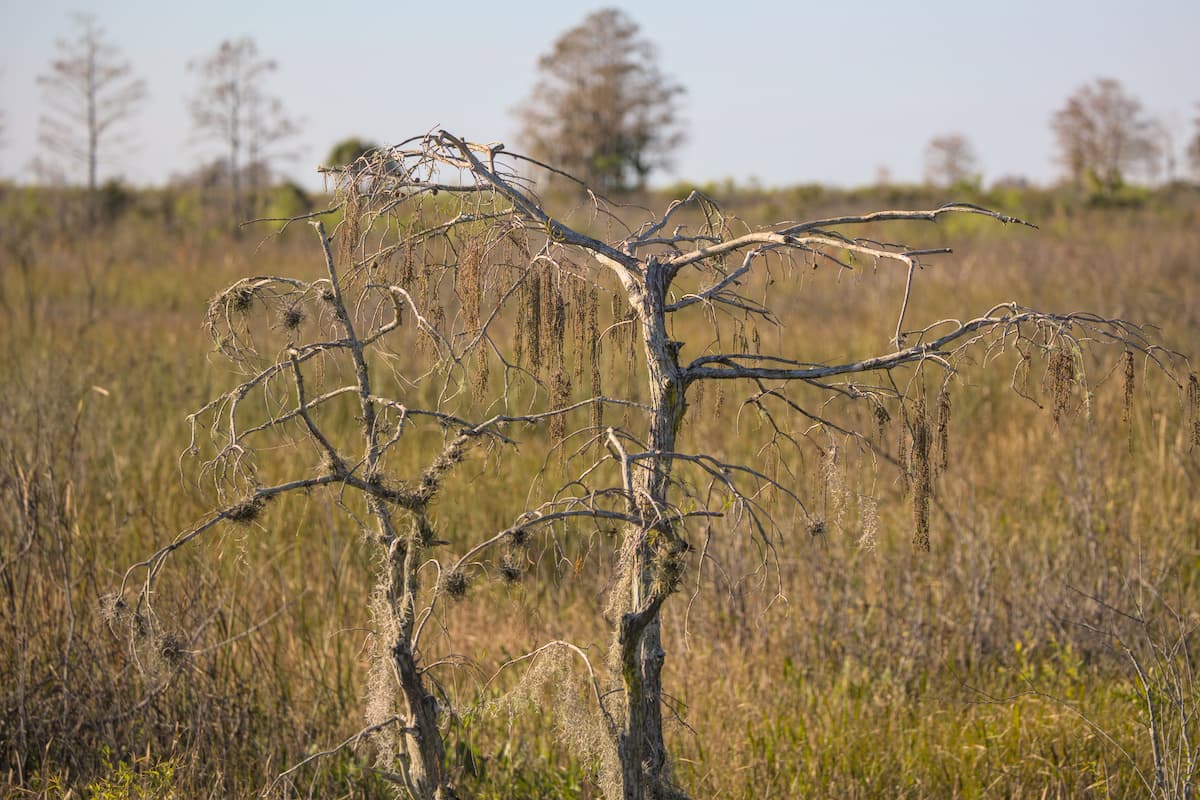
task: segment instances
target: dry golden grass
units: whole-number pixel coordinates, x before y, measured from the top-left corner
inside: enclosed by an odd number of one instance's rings
[[[1128,650],[1160,681],[1197,652],[1191,631],[1200,611],[1200,463],[1187,391],[1137,362],[1129,401],[1122,351],[1099,347],[1084,360],[1095,394],[1058,396],[1034,364],[1027,383],[1043,409],[1012,392],[1013,360],[966,369],[949,384],[949,424],[934,386],[928,408],[931,461],[928,553],[913,553],[914,509],[894,468],[843,441],[836,457],[770,446],[765,426],[731,388],[694,397],[684,445],[792,476],[821,527],[780,502],[781,535],[769,557],[742,532],[714,528],[704,567],[691,562],[680,593],[665,606],[666,687],[682,717],[669,728],[681,783],[697,797],[1141,797],[1154,777],[1145,701]],[[165,238],[148,221],[128,217],[98,236],[67,238],[49,219],[30,228],[33,258],[0,274],[0,751],[6,792],[16,795],[223,797],[253,795],[305,756],[340,742],[363,727],[364,657],[372,580],[366,550],[328,492],[284,500],[176,555],[156,591],[164,635],[131,650],[111,631],[102,600],[132,564],[201,516],[215,501],[194,483],[184,416],[233,381],[200,329],[205,300],[241,276],[276,272],[311,277],[321,258],[304,234],[269,241]],[[529,573],[519,581],[476,581],[459,601],[438,606],[436,647],[471,659],[432,670],[457,707],[450,754],[466,796],[597,797],[589,765],[555,736],[554,687],[526,689],[534,703],[504,714],[488,702],[521,681],[521,666],[486,681],[503,662],[551,639],[570,639],[604,659],[603,592],[612,569],[601,534],[528,542]],[[880,238],[957,249],[921,275],[911,319],[968,316],[1006,299],[1053,310],[1087,310],[1157,324],[1164,343],[1200,355],[1200,218],[1195,206],[1053,212],[1038,232],[964,223],[880,230]],[[742,338],[824,359],[870,353],[888,340],[902,278],[883,269],[836,277],[829,269],[783,274],[772,290],[792,310],[786,330],[741,330]],[[436,511],[438,528],[454,535],[505,528],[522,506],[544,442],[534,433],[520,452],[497,462],[476,453],[449,480]],[[343,752],[303,770],[299,783],[317,796],[388,797],[365,752]],[[894,455],[899,424],[863,412],[859,424]],[[1184,672],[1177,705],[1159,725],[1176,729],[1200,693]],[[607,389],[625,379],[620,361],[604,376]],[[575,394],[585,394],[589,376],[572,374]],[[577,732],[587,704],[569,704]],[[795,217],[783,194],[768,200]]]

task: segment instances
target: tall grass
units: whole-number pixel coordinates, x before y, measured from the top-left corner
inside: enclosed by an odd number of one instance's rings
[[[1184,391],[1137,361],[1130,417],[1125,421],[1122,353],[1099,347],[1084,359],[1095,395],[1072,394],[1069,412],[1055,422],[1039,364],[1028,377],[1033,403],[1012,392],[1012,361],[969,367],[952,381],[947,466],[933,482],[930,553],[912,553],[912,513],[896,471],[845,442],[835,458],[770,446],[764,426],[734,391],[694,397],[683,445],[790,474],[823,524],[818,530],[781,502],[782,536],[767,560],[743,534],[714,526],[703,566],[692,565],[682,594],[666,606],[667,686],[677,718],[669,730],[682,783],[697,797],[1140,797],[1158,787],[1147,697],[1130,655],[1160,678],[1198,655],[1190,627],[1200,606],[1200,468]],[[156,606],[172,634],[132,650],[108,629],[102,600],[126,569],[204,513],[213,501],[195,482],[184,416],[233,380],[210,356],[200,325],[205,299],[240,276],[267,273],[315,275],[320,257],[306,237],[168,240],[147,220],[129,217],[86,237],[34,218],[7,247],[0,291],[0,660],[0,778],[12,795],[248,797],[270,786],[276,774],[362,729],[363,657],[371,581],[366,549],[328,491],[271,505],[261,517],[181,552],[161,579]],[[1057,211],[1038,232],[962,224],[880,231],[880,237],[957,250],[921,274],[912,319],[972,316],[1005,299],[1062,311],[1089,310],[1160,325],[1160,339],[1187,353],[1200,353],[1200,215],[1187,205],[1133,210]],[[554,736],[555,712],[535,690],[520,714],[489,702],[520,681],[522,668],[499,666],[549,639],[564,638],[604,653],[603,594],[613,566],[596,557],[603,532],[538,542],[535,569],[519,583],[485,583],[439,610],[437,646],[465,656],[432,669],[454,707],[451,754],[465,795],[484,797],[597,797],[587,764]],[[781,349],[816,360],[878,351],[889,338],[902,276],[863,269],[838,277],[825,270],[781,274],[771,289],[793,309],[787,329],[758,331]],[[439,531],[501,530],[522,506],[543,443],[534,434],[501,463],[479,454],[447,486],[437,511]],[[388,796],[366,752],[349,748],[299,770],[297,785],[317,796]],[[1154,725],[1178,730],[1200,694],[1182,677],[1149,693],[1165,702]],[[896,420],[877,435],[884,452],[895,451]],[[786,217],[800,214],[783,195],[767,199]],[[605,383],[623,380],[619,361]]]

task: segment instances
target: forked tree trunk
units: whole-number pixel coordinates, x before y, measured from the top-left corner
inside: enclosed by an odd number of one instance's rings
[[[428,691],[412,648],[418,578],[422,547],[419,521],[414,521],[409,534],[402,544],[394,541],[388,547],[386,586],[388,620],[385,626],[389,634],[388,651],[398,682],[398,692],[404,724],[402,735],[398,737],[395,756],[402,784],[414,800],[447,800],[455,796],[446,774],[444,742],[439,728],[436,700]],[[376,516],[387,512],[376,502]],[[383,528],[390,531],[392,525],[380,518]]]

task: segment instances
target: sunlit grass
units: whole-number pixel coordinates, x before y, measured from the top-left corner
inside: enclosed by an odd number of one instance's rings
[[[952,381],[951,465],[936,483],[931,554],[911,553],[912,513],[892,466],[846,444],[833,488],[815,452],[764,447],[766,430],[732,390],[695,397],[682,445],[788,473],[826,527],[815,537],[802,514],[780,503],[781,534],[766,565],[745,532],[714,528],[706,565],[692,568],[666,610],[667,690],[682,719],[669,725],[680,781],[696,797],[1139,797],[1153,771],[1144,697],[1123,646],[1104,633],[1120,629],[1131,646],[1153,636],[1102,604],[1159,623],[1173,610],[1189,621],[1200,607],[1200,472],[1180,388],[1139,361],[1131,424],[1124,421],[1118,351],[1099,347],[1086,362],[1096,393],[1063,423],[1011,391],[1012,360],[968,367]],[[117,586],[125,570],[210,509],[215,498],[197,479],[185,416],[234,381],[200,327],[206,299],[238,277],[272,272],[314,278],[321,264],[310,238],[172,241],[144,220],[126,219],[95,237],[71,239],[43,230],[28,268],[0,272],[4,317],[0,327],[0,604],[4,766],[10,791],[52,794],[66,787],[99,795],[142,785],[186,797],[252,796],[284,769],[360,730],[370,564],[360,533],[339,509],[336,490],[275,502],[252,524],[228,527],[178,554],[156,589],[159,612],[184,637],[191,665],[177,675],[146,670],[99,619],[100,597]],[[1171,208],[1058,214],[1037,231],[977,222],[880,230],[879,236],[923,246],[955,246],[920,275],[910,321],[973,316],[1002,301],[1152,321],[1171,348],[1200,354],[1199,233],[1193,213]],[[538,542],[532,571],[520,583],[478,582],[462,601],[442,605],[431,645],[472,658],[473,666],[438,665],[432,672],[456,705],[450,752],[467,796],[597,797],[588,767],[551,736],[553,710],[511,718],[481,712],[483,701],[519,680],[513,667],[486,685],[504,662],[551,638],[569,638],[604,659],[603,591],[611,574],[603,531]],[[770,291],[790,312],[785,329],[760,329],[764,343],[814,359],[866,356],[888,346],[903,276],[859,264],[855,272],[780,268]],[[516,453],[474,452],[448,484],[433,516],[452,544],[512,524],[545,457],[545,433],[528,429]],[[319,761],[301,775],[318,796],[387,796],[364,748]],[[702,320],[683,320],[673,332],[695,356]],[[265,466],[317,456],[303,447],[269,452]],[[333,429],[354,431],[353,407],[330,411]],[[782,217],[794,214],[786,196],[771,199]],[[414,452],[392,465],[400,471],[422,461]],[[624,379],[620,364],[606,379],[616,389]],[[1190,636],[1177,654],[1197,654]]]

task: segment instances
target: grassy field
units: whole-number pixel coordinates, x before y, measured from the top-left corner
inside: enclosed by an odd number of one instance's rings
[[[669,735],[680,783],[695,797],[966,798],[1132,797],[1185,795],[1200,766],[1200,686],[1193,672],[1200,610],[1200,449],[1187,367],[1172,379],[1138,359],[1128,404],[1122,351],[1099,342],[1083,358],[1092,392],[1077,390],[1056,422],[1040,363],[1023,378],[1012,357],[971,365],[954,378],[948,466],[936,480],[931,553],[912,552],[912,507],[893,467],[847,445],[837,461],[777,447],[735,391],[694,397],[683,446],[788,474],[824,525],[818,530],[780,502],[781,536],[766,557],[747,536],[715,532],[702,567],[695,558],[665,612],[666,688],[673,701]],[[321,273],[320,249],[308,231],[230,237],[165,216],[148,201],[91,232],[9,190],[0,214],[0,677],[0,787],[13,797],[238,797],[285,790],[318,797],[388,797],[364,744],[315,760],[278,785],[277,774],[361,730],[373,564],[359,532],[339,509],[337,493],[317,491],[275,503],[253,524],[225,526],[174,555],[157,586],[158,613],[174,633],[146,648],[132,648],[111,630],[101,602],[126,571],[215,504],[188,449],[187,414],[236,381],[200,327],[207,299],[241,276],[273,273],[311,279]],[[956,250],[921,275],[911,319],[975,316],[1000,301],[1154,323],[1153,338],[1189,355],[1200,355],[1200,204],[1193,196],[1157,197],[1123,208],[1086,208],[1017,195],[1000,199],[1041,226],[1037,231],[971,219],[879,229],[878,238]],[[602,544],[586,539],[537,542],[528,576],[512,585],[494,581],[439,609],[430,648],[445,655],[433,671],[452,705],[450,759],[465,797],[599,797],[591,765],[562,740],[553,683],[570,665],[545,658],[536,671],[499,666],[550,639],[567,639],[602,657],[604,591],[613,574]],[[770,346],[816,361],[870,354],[887,345],[904,276],[881,270],[787,272],[771,290],[788,311],[785,328],[760,331]],[[475,455],[448,485],[435,513],[455,545],[469,531],[502,530],[525,501],[544,443],[536,433],[503,462]],[[780,192],[733,198],[733,210],[751,223],[812,216],[877,199]]]

